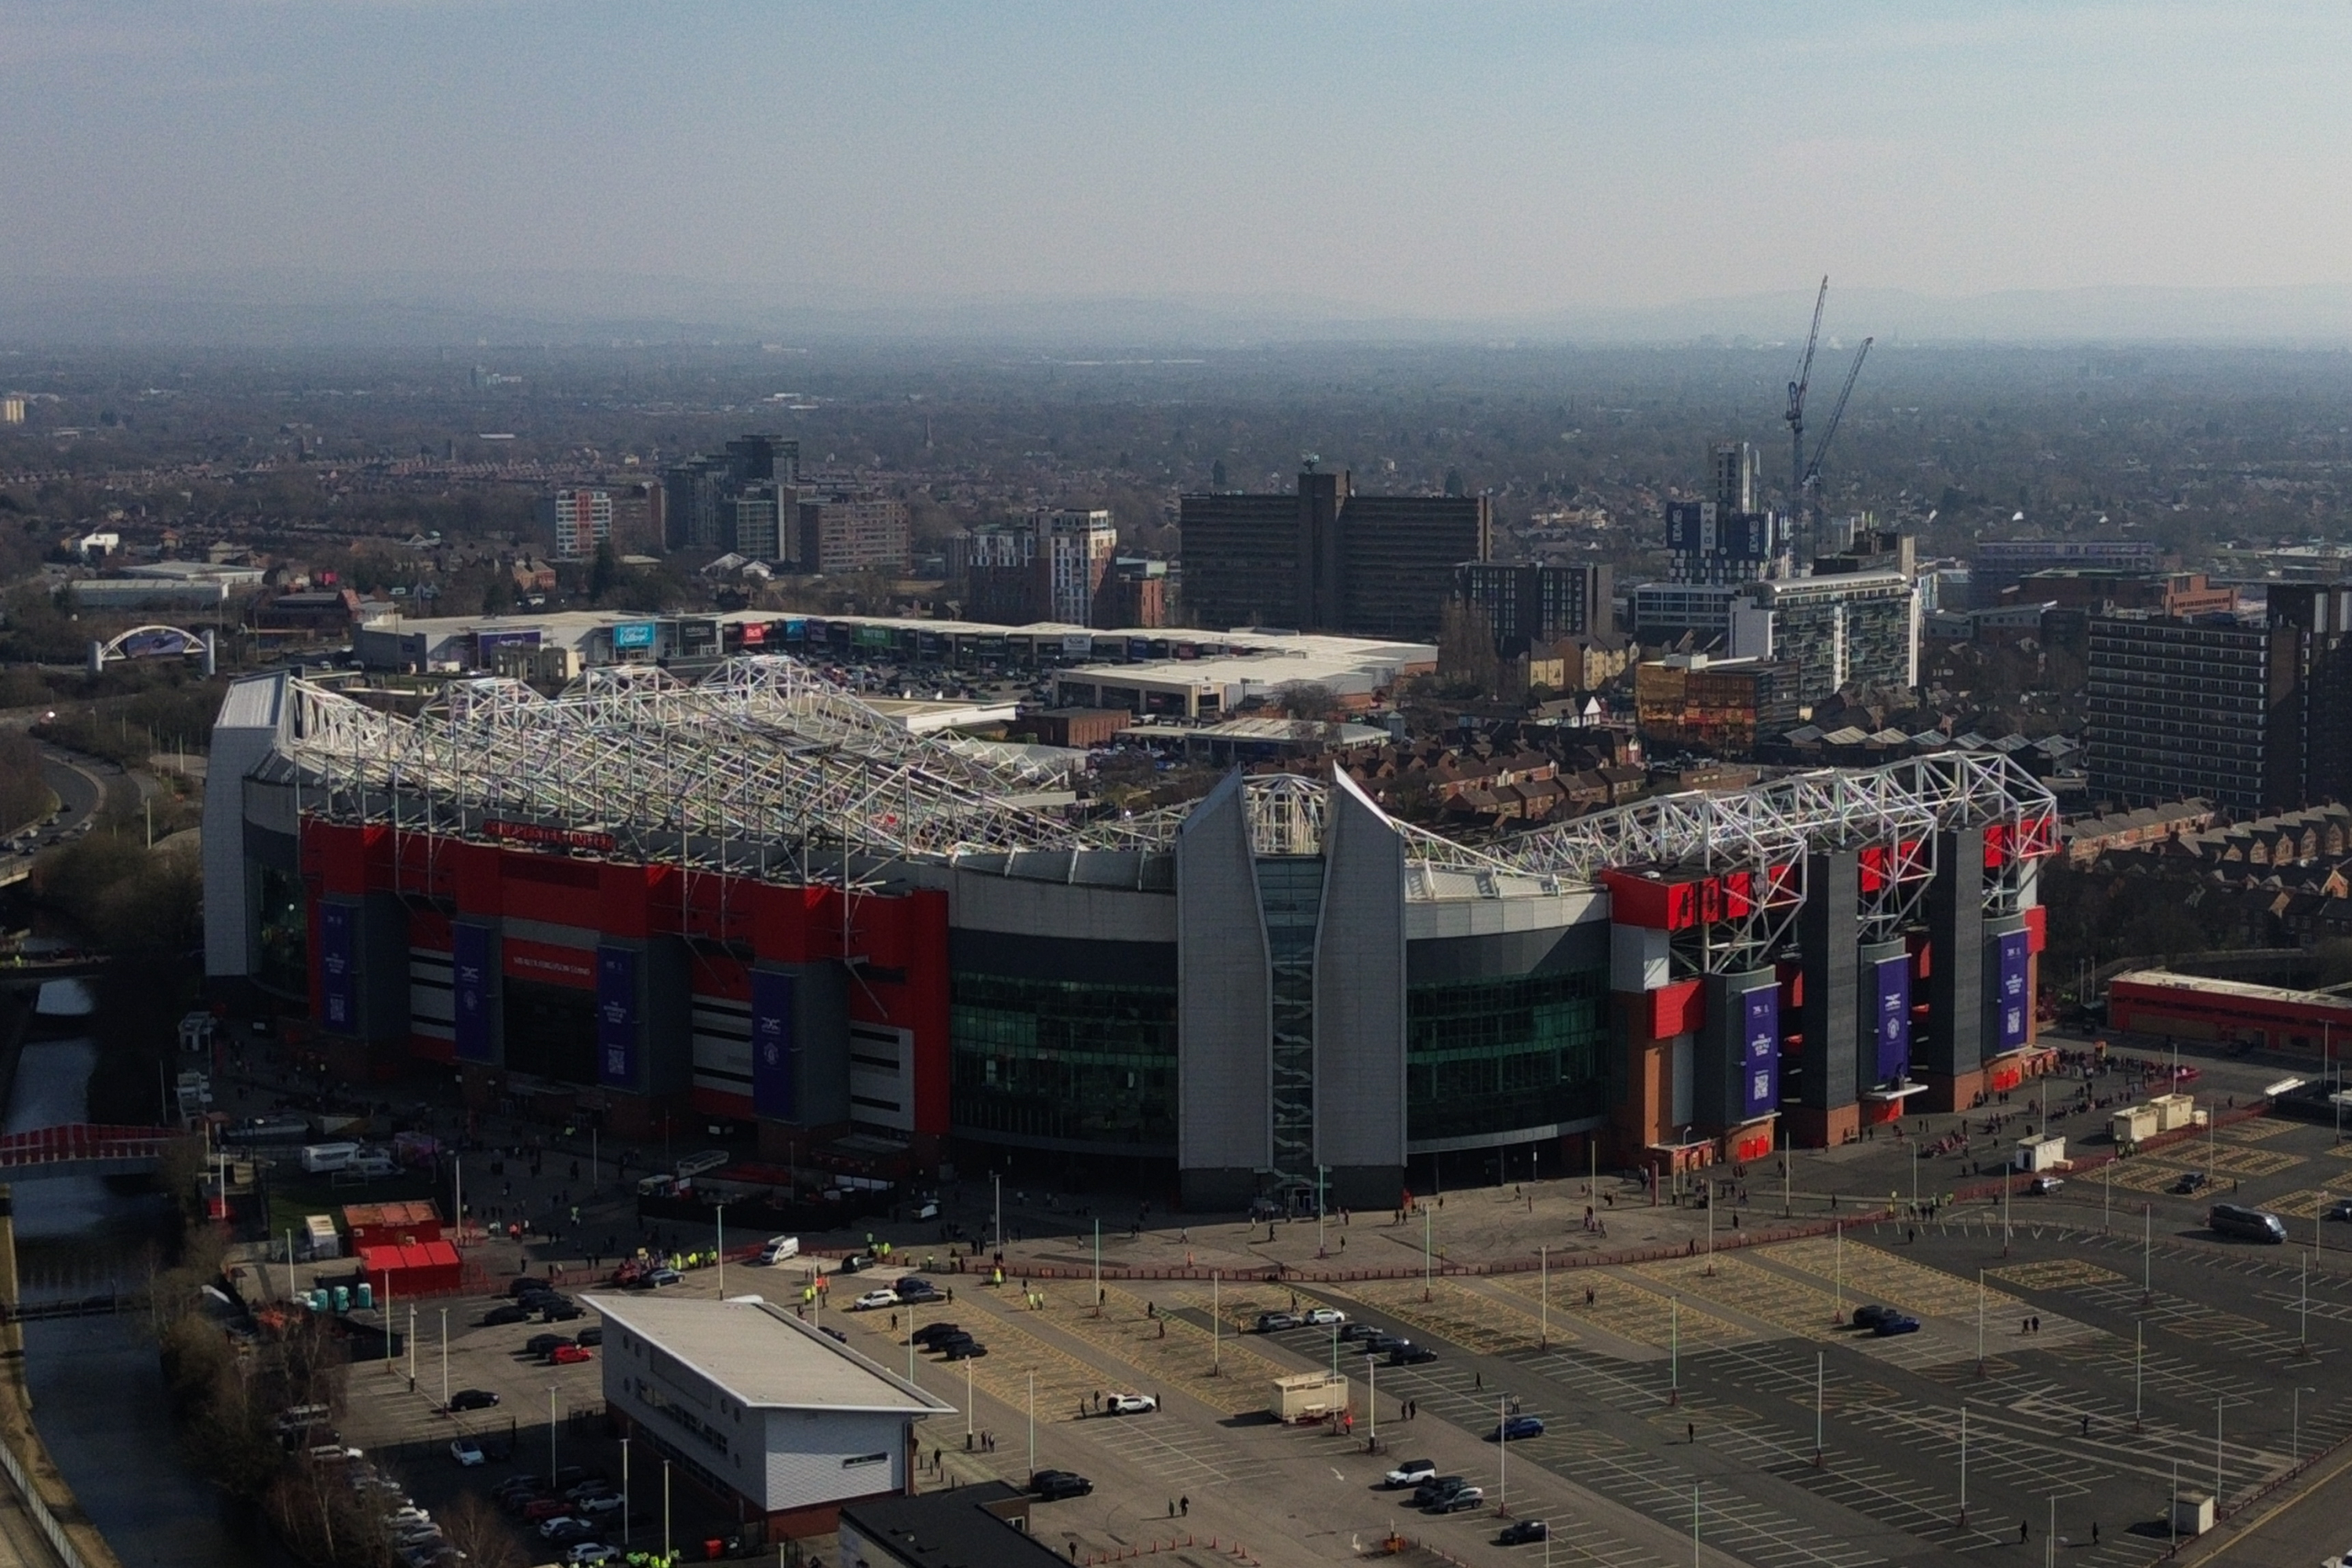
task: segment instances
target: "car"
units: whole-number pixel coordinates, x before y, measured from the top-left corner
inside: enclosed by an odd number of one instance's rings
[[[1417,1486],[1412,1500],[1414,1506],[1426,1507],[1442,1498],[1448,1497],[1467,1484],[1466,1478],[1458,1475],[1431,1476]]]
[[[1129,1415],[1155,1412],[1159,1407],[1156,1396],[1132,1394],[1113,1394],[1105,1400],[1105,1412],[1111,1415]]]
[[[462,1388],[450,1394],[447,1407],[452,1411],[469,1411],[491,1408],[499,1405],[500,1396],[496,1392],[478,1388]]]
[[[626,1500],[619,1492],[604,1492],[575,1500],[575,1511],[583,1516],[592,1516],[622,1511]]]
[[[1300,1326],[1301,1321],[1297,1315],[1287,1311],[1269,1311],[1260,1313],[1255,1320],[1255,1331],[1265,1333],[1294,1329]]]
[[[575,1543],[570,1548],[564,1560],[567,1564],[604,1564],[621,1562],[624,1555],[620,1548],[603,1542],[591,1541]]]
[[[1339,1337],[1342,1342],[1351,1342],[1372,1340],[1384,1331],[1370,1324],[1359,1321],[1346,1323],[1340,1330]]]
[[[1538,1416],[1519,1415],[1506,1417],[1499,1423],[1495,1434],[1496,1441],[1519,1441],[1541,1436],[1545,1430],[1545,1423]]]
[[[1308,1310],[1301,1315],[1301,1321],[1307,1326],[1329,1326],[1344,1324],[1348,1321],[1346,1313],[1337,1309],[1327,1307],[1318,1307]]]
[[[509,1304],[493,1308],[484,1314],[478,1326],[491,1327],[530,1322],[533,1314],[530,1308],[518,1304]]]
[[[566,1335],[548,1333],[533,1336],[525,1342],[524,1349],[527,1353],[539,1356],[550,1356],[559,1348],[571,1345],[573,1342]]]
[[[2063,1177],[2046,1174],[2034,1176],[2029,1184],[2028,1191],[2030,1194],[2043,1195],[2054,1192],[2065,1184]]]
[[[588,1347],[601,1347],[604,1337],[604,1328],[600,1325],[585,1328],[577,1334],[574,1342],[579,1345]]]
[[[521,1499],[541,1495],[545,1484],[535,1476],[511,1476],[499,1482],[492,1489],[493,1498],[501,1502],[515,1502]]]
[[[1090,1495],[1094,1489],[1091,1481],[1081,1475],[1065,1470],[1050,1469],[1036,1472],[1031,1478],[1029,1489],[1041,1501],[1063,1500]]]
[[[918,1346],[931,1347],[962,1333],[962,1330],[956,1323],[942,1321],[923,1324],[913,1331],[909,1340]]]
[[[1496,1544],[1508,1545],[1527,1544],[1549,1541],[1549,1522],[1539,1519],[1529,1519],[1516,1521],[1505,1528],[1496,1538]]]
[[[940,1289],[930,1280],[919,1275],[909,1275],[898,1280],[894,1288],[901,1301],[916,1301],[939,1299],[942,1296]]]
[[[845,1332],[830,1325],[823,1325],[819,1328],[821,1332],[830,1337],[839,1343],[847,1344],[848,1341]]]
[[[1437,1471],[1433,1460],[1423,1458],[1403,1461],[1390,1470],[1383,1478],[1383,1486],[1389,1489],[1414,1487],[1435,1477]]]
[[[522,1275],[511,1280],[505,1293],[510,1298],[519,1299],[530,1293],[551,1291],[553,1288],[546,1280],[533,1276]]]
[[[1917,1332],[1922,1328],[1918,1320],[1906,1314],[1896,1313],[1881,1319],[1872,1327],[1871,1332],[1875,1337],[1892,1337]]]
[[[541,1309],[542,1321],[550,1323],[577,1320],[584,1316],[584,1309],[569,1299],[553,1298],[546,1300]]]
[[[1385,1354],[1408,1346],[1412,1342],[1407,1338],[1382,1331],[1378,1331],[1365,1337],[1361,1342],[1366,1354]]]
[[[1388,1357],[1390,1364],[1398,1366],[1425,1364],[1439,1360],[1437,1352],[1425,1346],[1407,1343],[1392,1350]]]
[[[1897,1309],[1881,1304],[1871,1304],[1856,1307],[1851,1314],[1851,1322],[1853,1327],[1866,1330],[1874,1328],[1877,1322],[1883,1319],[1901,1315]]]
[[[682,1278],[677,1271],[666,1266],[653,1269],[640,1277],[643,1286],[652,1289],[660,1289],[679,1284]]]
[[[478,1468],[488,1462],[485,1449],[478,1440],[468,1438],[454,1440],[449,1446],[449,1451],[454,1461],[462,1468]]]
[[[2207,1178],[2202,1172],[2190,1170],[2183,1172],[2168,1189],[2169,1193],[2175,1195],[2185,1195],[2193,1194],[2207,1184]]]
[[[2352,1221],[2352,1198],[2334,1200],[2325,1213],[2325,1217],[2331,1221]]]
[[[566,1544],[588,1541],[594,1537],[597,1528],[586,1521],[576,1517],[567,1517],[556,1522],[557,1528],[551,1531],[546,1524],[542,1524],[541,1532],[544,1538],[558,1544]]]
[[[2201,1069],[2194,1066],[2183,1064],[2173,1069],[2172,1076],[2175,1081],[2182,1083],[2193,1081],[2201,1077]]]
[[[988,1352],[985,1345],[968,1337],[950,1343],[944,1348],[943,1360],[950,1362],[974,1359],[987,1355]]]
[[[576,1364],[591,1362],[593,1358],[592,1351],[574,1343],[566,1343],[556,1346],[550,1353],[551,1363],[558,1365]]]
[[[1474,1486],[1465,1486],[1454,1493],[1443,1502],[1433,1506],[1428,1511],[1435,1513],[1449,1513],[1467,1511],[1482,1508],[1484,1501],[1483,1489]]]
[[[538,1522],[562,1517],[568,1513],[570,1506],[568,1500],[558,1497],[533,1497],[523,1502],[519,1511],[526,1521]]]
[[[849,1310],[856,1311],[865,1311],[890,1308],[899,1304],[899,1297],[893,1289],[878,1289],[865,1292],[851,1302]]]

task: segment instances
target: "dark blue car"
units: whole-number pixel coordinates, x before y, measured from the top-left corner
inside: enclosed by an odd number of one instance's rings
[[[1545,1424],[1539,1417],[1521,1415],[1507,1417],[1499,1424],[1495,1435],[1496,1441],[1517,1441],[1540,1436],[1545,1432]]]

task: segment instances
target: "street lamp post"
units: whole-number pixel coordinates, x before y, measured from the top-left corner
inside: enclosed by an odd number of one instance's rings
[[[1966,1486],[1967,1479],[1968,1433],[1967,1408],[1964,1401],[1960,1408],[1959,1429],[1960,1433],[1958,1482],[1958,1524],[1965,1529],[1968,1511]]]
[[[1002,1217],[1001,1173],[991,1171],[993,1211],[994,1249],[1001,1251],[1003,1245],[1003,1232]]]
[[[446,1306],[441,1310],[441,1359],[442,1405],[445,1411],[448,1408],[450,1394],[448,1367],[448,1310]]]
[[[1824,1405],[1825,1369],[1823,1353],[1817,1351],[1816,1361],[1816,1438],[1814,1451],[1814,1462],[1817,1468],[1822,1464],[1824,1450]]]
[[[1424,1223],[1424,1302],[1431,1301],[1433,1295],[1433,1234],[1432,1226],[1433,1211],[1425,1201],[1423,1205]]]
[[[557,1457],[557,1416],[556,1408],[557,1388],[551,1384],[548,1388],[549,1406],[550,1483],[551,1487],[555,1485],[558,1474]]]
[[[1678,1339],[1679,1299],[1677,1295],[1670,1298],[1670,1405],[1678,1404],[1679,1394],[1678,1366]]]
[[[1328,1166],[1318,1163],[1317,1170],[1318,1250],[1317,1257],[1320,1258],[1326,1256],[1326,1200]]]
[[[1101,1237],[1100,1221],[1098,1215],[1094,1221],[1094,1241],[1093,1245],[1095,1300],[1092,1314],[1098,1319],[1101,1315],[1101,1305],[1103,1299],[1101,1280],[1101,1255],[1100,1251]]]
[[[1498,1415],[1497,1437],[1498,1448],[1497,1511],[1507,1518],[1507,1461],[1508,1434],[1507,1397],[1497,1397]]]
[[[1034,1372],[1032,1368],[1027,1373],[1027,1426],[1029,1465],[1030,1472],[1034,1475],[1036,1471],[1034,1395]]]
[[[2144,1335],[2145,1324],[2143,1320],[2135,1322],[2135,1415],[2134,1429],[2136,1433],[2142,1430],[2143,1408],[2142,1396],[2143,1382]]]
[[[718,1294],[722,1300],[725,1297],[724,1201],[714,1205],[716,1234],[715,1249]]]
[[[1548,1247],[1539,1245],[1539,1350],[1548,1350],[1548,1320],[1549,1300],[1548,1269]]]
[[[631,1436],[624,1435],[619,1439],[623,1474],[622,1493],[622,1540],[625,1546],[631,1533],[630,1519],[630,1459]]]
[[[672,1546],[672,1501],[671,1460],[666,1457],[663,1461],[663,1542],[665,1561],[669,1560],[674,1556]]]
[[[1221,1349],[1222,1329],[1221,1297],[1221,1271],[1213,1270],[1213,1362],[1212,1375],[1221,1375]]]

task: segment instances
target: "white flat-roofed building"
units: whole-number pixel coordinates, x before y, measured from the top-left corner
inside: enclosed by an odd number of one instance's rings
[[[774,1305],[749,1297],[719,1301],[648,1295],[587,1297],[584,1301],[605,1320],[602,1381],[608,1411],[630,1433],[692,1473],[703,1485],[766,1517],[770,1537],[830,1532],[841,1504],[907,1491],[914,1423],[955,1409]]]

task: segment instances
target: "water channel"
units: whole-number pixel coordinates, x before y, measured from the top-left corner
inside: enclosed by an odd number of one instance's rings
[[[282,1560],[255,1524],[223,1506],[216,1492],[187,1467],[143,1314],[132,1312],[26,1324],[27,1373],[41,1436],[84,1508],[125,1564],[134,1568],[245,1568]],[[139,1289],[161,1260],[170,1222],[169,1205],[159,1194],[118,1192],[104,1177],[63,1175],[16,1184],[15,1206],[23,1297],[27,1304]],[[38,1026],[25,1045],[6,1110],[5,1131],[13,1132],[88,1120],[88,1086],[100,1057],[96,1041],[83,1037],[44,1038]]]

